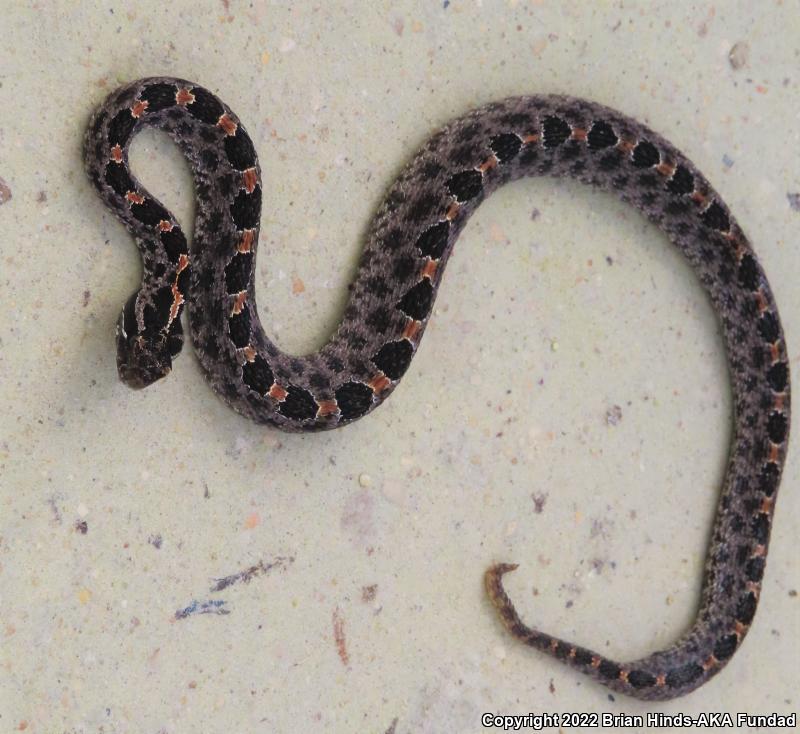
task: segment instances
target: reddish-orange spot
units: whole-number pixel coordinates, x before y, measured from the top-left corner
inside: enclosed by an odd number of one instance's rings
[[[757,307],[760,313],[762,313],[768,309],[768,305],[765,297],[763,292],[760,288],[756,293],[755,296]]]
[[[528,144],[537,142],[539,139],[539,134],[530,134],[522,137],[523,144]]]
[[[759,543],[755,548],[751,557],[762,557],[766,556],[767,549],[765,545]]]
[[[628,680],[629,671],[622,669],[621,669],[619,673],[619,679],[627,684]]]
[[[741,639],[746,633],[748,627],[737,620],[734,627],[734,633]]]
[[[136,192],[132,191],[128,191],[126,194],[126,198],[130,203],[135,204],[141,204],[145,201],[145,197],[144,197]]]
[[[258,175],[255,167],[251,167],[243,172],[243,186],[248,193],[252,193],[256,186],[258,181]]]
[[[586,141],[588,134],[586,130],[581,128],[572,128],[572,139],[580,141]]]
[[[771,443],[768,458],[769,462],[777,463],[779,458],[780,448],[778,444]]]
[[[656,168],[657,172],[666,177],[670,177],[675,173],[676,168],[673,164],[665,162],[660,162]]]
[[[145,100],[137,100],[131,109],[131,113],[134,118],[140,117],[150,104]]]
[[[718,661],[712,653],[702,665],[703,669],[707,671],[716,665]]]
[[[496,156],[492,155],[488,158],[480,165],[478,170],[482,173],[484,173],[494,167],[498,164],[498,160]]]
[[[181,254],[179,257],[179,261],[177,267],[177,273],[180,273],[188,267],[189,263],[189,256],[186,254]]]
[[[426,278],[432,280],[436,272],[438,265],[437,261],[430,258],[428,258],[421,272],[421,277]]]
[[[595,668],[599,667],[602,661],[601,657],[594,655],[596,656],[592,656],[591,663],[591,667]]]
[[[778,341],[770,346],[770,350],[772,361],[775,362],[779,360],[781,356],[781,352],[780,347]]]
[[[255,348],[248,344],[247,346],[243,348],[242,352],[248,362],[253,362],[257,354]]]
[[[180,88],[176,94],[176,104],[184,106],[192,103],[195,101],[195,97],[192,93],[188,88]]]
[[[246,253],[251,251],[254,240],[254,235],[255,231],[252,229],[247,229],[243,231],[242,238],[238,244],[237,249],[239,253]]]
[[[769,513],[772,511],[774,503],[774,498],[769,497],[763,499],[760,508],[760,513]]]
[[[158,226],[160,231],[164,232],[173,230],[173,224],[166,220],[161,220]]]
[[[283,401],[287,395],[287,391],[276,383],[274,383],[268,392],[268,395],[278,401]]]
[[[458,213],[460,206],[457,202],[453,202],[448,208],[445,216],[448,221],[452,221]]]
[[[123,158],[123,154],[121,146],[119,144],[115,144],[111,150],[111,158],[114,162],[118,163],[122,162]]]
[[[225,112],[218,120],[217,125],[224,131],[226,135],[231,136],[236,133],[237,125]]]
[[[633,150],[637,142],[623,139],[620,139],[616,147],[623,152],[627,153]]]
[[[380,372],[366,384],[371,388],[375,394],[378,394],[391,385],[391,381],[384,373]]]
[[[241,313],[243,309],[247,299],[247,291],[241,291],[235,295],[234,302],[231,311],[231,315],[237,315]]]
[[[253,512],[246,517],[244,523],[244,528],[249,530],[255,528],[259,525],[261,521],[260,516],[257,512]]]
[[[335,607],[332,617],[334,638],[339,656],[342,662],[346,667],[349,663],[349,657],[346,646],[346,641],[344,627],[344,620],[341,615],[339,608]]]
[[[656,677],[656,686],[663,687],[666,683],[666,676],[665,674],[661,674]]]
[[[705,204],[707,200],[706,196],[701,192],[696,190],[692,193],[691,198],[696,204],[701,205]]]
[[[421,326],[421,322],[410,318],[407,321],[402,334],[403,337],[409,340],[413,340],[417,334]]]
[[[322,417],[334,414],[338,412],[339,408],[336,400],[321,400],[318,404],[318,409],[317,416]]]

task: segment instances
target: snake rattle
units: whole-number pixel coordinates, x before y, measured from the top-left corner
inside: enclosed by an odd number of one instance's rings
[[[445,264],[464,225],[483,199],[503,183],[525,176],[545,175],[572,178],[615,193],[657,224],[694,267],[720,319],[733,389],[734,432],[706,564],[700,609],[690,629],[670,647],[624,664],[524,625],[503,588],[502,576],[517,567],[503,562],[487,570],[484,585],[507,630],[516,638],[615,690],[642,699],[668,699],[686,694],[710,679],[731,659],[751,626],[759,598],[776,495],[786,454],[790,417],[789,368],[786,346],[774,298],[752,248],[723,201],[695,166],[666,140],[637,121],[593,102],[562,96],[515,97],[480,107],[451,122],[430,138],[390,188],[369,229],[362,258],[341,323],[333,337],[317,352],[299,358],[284,353],[268,339],[257,316],[254,277],[262,197],[260,169],[253,143],[235,114],[211,92],[189,81],[159,76],[135,81],[114,91],[91,118],[84,149],[89,177],[105,203],[134,235],[144,266],[141,286],[126,303],[117,324],[117,361],[120,378],[133,388],[145,387],[168,373],[184,342],[180,314],[187,304],[193,345],[211,386],[232,408],[251,419],[289,431],[313,431],[341,427],[367,414],[385,400],[407,370],[428,322]],[[136,180],[127,163],[130,140],[145,125],[166,131],[190,161],[198,204],[191,251],[178,221]]]

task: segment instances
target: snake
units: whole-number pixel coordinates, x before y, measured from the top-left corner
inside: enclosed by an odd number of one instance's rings
[[[257,313],[254,275],[264,186],[254,144],[238,117],[216,95],[196,83],[173,77],[150,77],[120,86],[92,114],[84,141],[88,177],[104,203],[134,236],[144,265],[141,284],[123,306],[116,328],[118,374],[132,388],[145,388],[168,374],[185,341],[181,317],[185,305],[194,349],[210,385],[232,409],[257,422],[295,433],[339,428],[366,416],[389,396],[408,369],[428,323],[446,264],[468,219],[484,199],[504,183],[527,176],[566,177],[613,193],[658,226],[691,264],[714,308],[723,338],[733,396],[732,435],[728,463],[710,538],[699,606],[694,622],[673,645],[631,662],[619,662],[525,624],[503,587],[503,576],[518,566],[497,562],[484,573],[485,588],[503,626],[517,640],[556,659],[617,692],[646,700],[665,700],[685,695],[710,679],[730,661],[752,625],[761,591],[776,497],[787,450],[790,421],[790,377],[786,343],[772,290],[750,243],[719,194],[686,156],[649,127],[600,103],[564,95],[516,96],[481,106],[458,117],[430,137],[389,188],[366,233],[364,248],[338,328],[322,348],[303,357],[284,353],[267,336]],[[167,132],[190,162],[197,204],[191,249],[180,223],[132,174],[128,158],[130,142],[144,126]]]

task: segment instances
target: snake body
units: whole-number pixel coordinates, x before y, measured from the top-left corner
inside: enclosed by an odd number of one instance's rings
[[[408,368],[429,319],[440,280],[459,233],[482,200],[503,183],[525,176],[545,175],[572,178],[616,193],[657,224],[694,267],[720,319],[735,399],[733,440],[710,545],[699,612],[691,628],[672,647],[624,664],[524,625],[503,588],[502,576],[517,566],[499,563],[485,573],[486,589],[503,623],[513,636],[620,692],[643,699],[668,699],[685,694],[707,681],[729,661],[751,626],[759,599],[777,490],[786,454],[790,413],[788,356],[776,304],[761,266],[730,210],[695,166],[661,136],[634,120],[599,104],[565,96],[519,96],[483,106],[458,118],[430,138],[390,188],[369,229],[362,258],[339,329],[320,351],[300,357],[285,354],[265,335],[256,310],[254,277],[263,187],[254,145],[236,115],[211,92],[187,80],[160,77],[137,80],[114,91],[92,116],[84,149],[89,177],[105,203],[134,235],[144,263],[142,284],[125,305],[117,326],[118,368],[123,382],[141,388],[167,374],[183,343],[180,315],[187,304],[193,344],[211,385],[233,409],[250,418],[289,431],[312,431],[340,427],[366,415],[389,395]],[[198,204],[191,250],[178,222],[136,179],[127,165],[130,139],[145,125],[166,131],[191,162]]]

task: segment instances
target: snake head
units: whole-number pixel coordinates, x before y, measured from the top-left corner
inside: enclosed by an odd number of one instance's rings
[[[135,313],[138,292],[128,300],[118,320],[116,333],[118,374],[122,382],[133,389],[141,389],[146,387],[169,374],[172,368],[172,358],[178,354],[183,344],[183,335],[180,320],[176,318],[164,329],[148,329],[146,322],[141,329]]]

